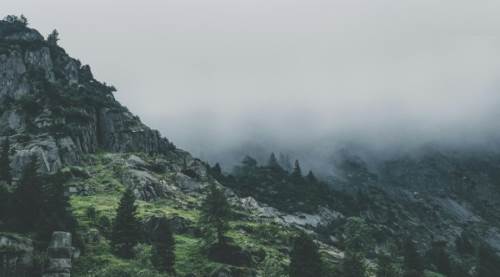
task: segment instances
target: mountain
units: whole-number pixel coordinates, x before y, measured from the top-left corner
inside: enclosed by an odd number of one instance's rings
[[[0,157],[0,244],[1,272],[11,276],[133,276],[171,276],[171,272],[161,273],[149,258],[157,254],[158,230],[164,228],[165,219],[173,232],[176,276],[302,276],[287,268],[321,267],[306,272],[320,272],[321,276],[371,276],[383,266],[378,260],[385,252],[390,258],[386,266],[392,267],[398,276],[479,276],[497,276],[500,245],[499,225],[500,157],[494,154],[453,153],[434,150],[417,157],[409,156],[387,161],[368,168],[366,161],[347,150],[339,154],[335,164],[337,174],[330,179],[316,177],[313,172],[302,172],[299,161],[292,167],[287,157],[278,159],[273,155],[267,164],[259,165],[255,159],[248,157],[230,173],[223,173],[219,165],[212,166],[192,156],[144,124],[113,97],[114,88],[95,79],[90,67],[71,57],[57,43],[57,31],[46,39],[35,29],[28,28],[26,19],[10,16],[0,22],[0,141],[5,148]],[[129,234],[134,260],[116,253],[117,237]],[[41,210],[22,230],[15,223],[24,220],[18,216],[37,203]],[[212,241],[207,230],[220,228],[225,243]],[[138,211],[116,217],[117,213],[131,211],[131,190]],[[137,238],[133,236],[134,217],[138,222]],[[118,229],[117,225],[132,226],[128,230]],[[31,199],[33,203],[20,202],[19,199]],[[23,193],[32,193],[30,198],[23,198]],[[13,176],[11,183],[5,172]],[[218,224],[210,225],[215,218]],[[160,241],[171,243],[168,238]]]

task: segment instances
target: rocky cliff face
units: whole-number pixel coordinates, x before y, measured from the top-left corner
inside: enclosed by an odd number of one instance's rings
[[[94,79],[89,66],[83,65],[79,61],[68,56],[63,49],[56,45],[48,43],[37,31],[18,24],[1,21],[0,26],[0,137],[10,139],[15,151],[12,158],[14,170],[18,173],[26,162],[29,156],[35,154],[39,156],[44,171],[53,172],[67,164],[75,164],[79,162],[82,154],[95,152],[99,149],[114,152],[131,152],[164,153],[175,150],[175,146],[157,132],[147,127],[135,116],[117,102],[111,94],[115,89]]]

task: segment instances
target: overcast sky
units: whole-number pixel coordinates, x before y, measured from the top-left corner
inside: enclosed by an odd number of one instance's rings
[[[60,44],[73,56],[92,67],[95,77],[117,87],[116,97],[149,124],[179,145],[197,154],[208,155],[226,150],[245,141],[264,144],[271,142],[295,147],[343,138],[367,141],[371,143],[389,145],[402,142],[420,143],[430,141],[468,141],[475,142],[498,129],[500,108],[500,1],[496,0],[250,0],[114,0],[2,0],[1,9],[4,14],[25,14],[30,21],[31,26],[46,34],[56,27],[61,35]]]

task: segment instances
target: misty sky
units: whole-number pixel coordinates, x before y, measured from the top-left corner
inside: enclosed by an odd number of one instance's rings
[[[158,129],[177,145],[191,150],[194,154],[211,157],[244,143],[276,147],[285,145],[291,149],[307,148],[311,144],[328,144],[340,139],[364,142],[373,145],[417,144],[429,141],[463,143],[475,143],[498,130],[500,108],[500,1],[496,0],[392,0],[162,0],[121,1],[101,0],[1,0],[2,14],[25,14],[30,21],[31,26],[46,34],[56,27],[61,35],[60,45],[72,56],[91,66],[96,78],[118,87],[116,97],[151,126]]]

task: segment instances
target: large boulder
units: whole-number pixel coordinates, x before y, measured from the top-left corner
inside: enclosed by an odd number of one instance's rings
[[[169,190],[164,181],[160,181],[158,178],[148,171],[139,169],[127,168],[122,174],[122,182],[128,187],[132,189],[137,198],[147,201],[155,200],[163,196],[167,195]]]
[[[48,259],[48,263],[44,273],[42,277],[70,277],[72,264],[72,260],[74,249],[72,246],[72,238],[71,233],[65,232],[61,232],[57,231],[52,234],[52,238],[47,251]]]

